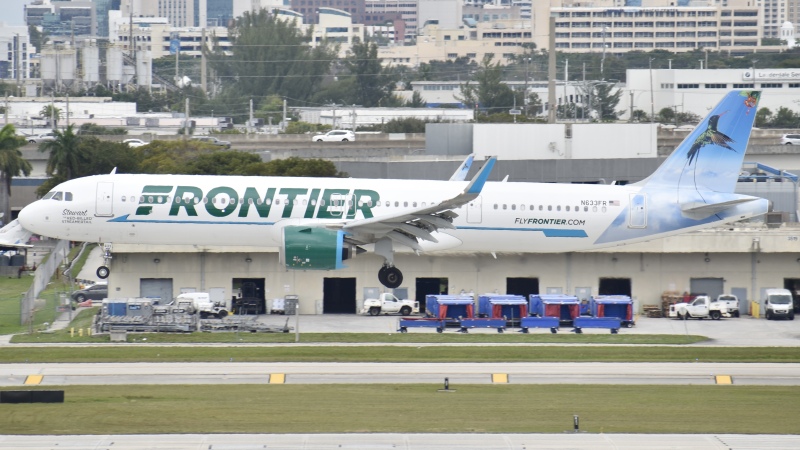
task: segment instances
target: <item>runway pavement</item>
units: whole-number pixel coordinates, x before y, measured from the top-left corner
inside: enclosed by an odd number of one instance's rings
[[[48,450],[59,448],[133,450],[181,450],[185,449],[230,450],[280,449],[289,450],[374,449],[439,450],[457,448],[471,450],[579,449],[610,450],[647,449],[652,450],[706,450],[761,449],[787,450],[800,448],[800,436],[778,435],[751,435],[711,434],[705,435],[665,434],[598,434],[566,432],[562,434],[298,434],[291,435],[271,434],[166,435],[0,436],[0,449]]]
[[[730,382],[737,385],[800,385],[800,364],[760,363],[391,363],[245,363],[230,362],[226,363],[74,363],[45,364],[37,363],[0,365],[0,386],[23,386],[33,375],[41,386],[88,385],[239,384],[274,384],[276,374],[280,376],[280,382],[287,384],[358,384],[369,383],[392,384],[425,383],[439,384],[447,377],[451,385],[466,384],[490,384],[499,380],[504,384],[609,384],[712,385],[719,383],[719,377],[730,377]],[[502,376],[494,380],[496,374]]]

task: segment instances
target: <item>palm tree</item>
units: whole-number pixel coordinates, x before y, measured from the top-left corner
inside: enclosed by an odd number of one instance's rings
[[[56,107],[52,104],[48,104],[42,108],[39,114],[49,121],[52,117],[53,122],[51,125],[53,129],[57,129],[57,125],[59,120],[62,113],[60,108]]]
[[[56,140],[42,142],[39,147],[39,152],[49,152],[49,157],[46,169],[48,177],[56,175],[64,181],[72,179],[74,175],[78,173],[80,165],[84,162],[84,158],[80,151],[79,145],[80,137],[73,132],[73,125],[69,125],[63,132],[56,130],[54,132]]]
[[[0,131],[0,210],[3,214],[1,221],[4,223],[9,222],[11,217],[10,200],[10,194],[12,178],[23,174],[26,176],[30,175],[32,169],[31,165],[27,160],[23,159],[22,154],[19,148],[26,144],[26,139],[16,136],[15,129],[12,124],[7,124]]]

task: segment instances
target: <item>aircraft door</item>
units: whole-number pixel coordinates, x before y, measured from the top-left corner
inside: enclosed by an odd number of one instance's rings
[[[102,217],[113,216],[113,183],[109,182],[99,182],[97,183],[95,216]]]
[[[629,228],[646,228],[647,224],[646,195],[644,194],[630,194],[629,211]]]
[[[467,205],[467,223],[482,223],[482,199],[480,196],[470,201]]]

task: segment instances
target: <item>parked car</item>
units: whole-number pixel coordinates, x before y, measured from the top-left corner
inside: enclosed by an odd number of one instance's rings
[[[122,142],[133,148],[139,147],[149,144],[139,139],[126,139]]]
[[[228,149],[232,148],[231,147],[231,143],[228,141],[224,141],[212,136],[199,136],[193,138],[194,140],[214,145]]]
[[[101,300],[107,298],[108,294],[108,285],[99,283],[80,290],[74,291],[71,296],[74,301],[79,302],[83,302],[87,300]]]
[[[34,136],[27,136],[28,143],[39,144],[43,142],[52,141],[56,140],[56,135],[53,133],[47,133]]]
[[[784,145],[800,145],[800,134],[784,134],[781,138],[781,144]]]
[[[333,130],[324,134],[316,135],[312,136],[312,141],[317,142],[342,142],[355,141],[355,133],[350,130]]]

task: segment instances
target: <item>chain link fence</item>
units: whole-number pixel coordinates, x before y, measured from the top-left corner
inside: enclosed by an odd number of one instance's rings
[[[35,302],[38,296],[47,286],[51,278],[62,262],[67,257],[69,250],[69,241],[65,240],[60,240],[50,254],[46,261],[39,265],[35,273],[33,282],[31,287],[23,296],[20,306],[20,325],[32,324],[36,310]],[[58,304],[58,299],[56,298],[54,303]]]

